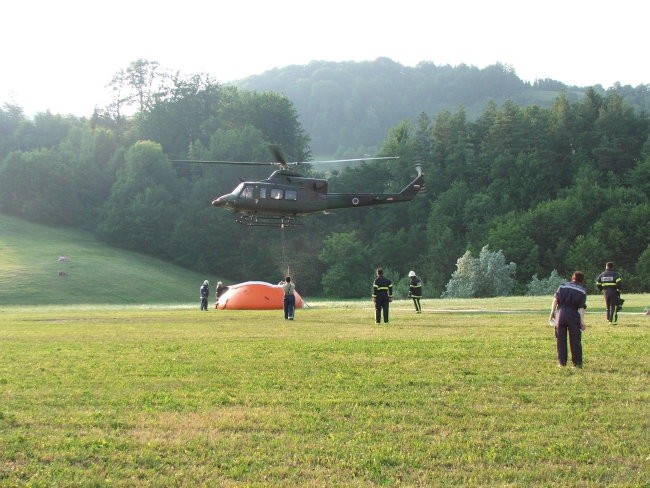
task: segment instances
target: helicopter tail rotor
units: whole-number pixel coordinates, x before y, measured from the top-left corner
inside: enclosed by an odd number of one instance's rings
[[[420,160],[419,159],[415,161],[414,167],[417,173],[417,178],[421,178],[420,186],[416,196],[420,196],[426,194],[427,192],[427,188],[424,182],[422,164]]]

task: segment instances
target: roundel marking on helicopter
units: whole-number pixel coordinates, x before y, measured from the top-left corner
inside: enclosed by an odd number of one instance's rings
[[[358,205],[359,203],[359,198],[355,197],[353,197],[352,200],[352,204],[354,205]]]

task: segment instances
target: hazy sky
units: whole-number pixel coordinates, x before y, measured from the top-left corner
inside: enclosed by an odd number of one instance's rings
[[[499,62],[512,66],[520,78],[530,82],[540,78],[552,78],[571,85],[587,86],[600,84],[607,88],[616,82],[635,86],[650,82],[647,29],[650,7],[642,0],[549,0],[534,2],[523,0],[325,0],[239,0],[213,1],[117,0],[101,2],[93,0],[10,0],[2,5],[0,21],[0,105],[7,102],[21,105],[28,115],[46,110],[89,117],[95,106],[104,107],[111,97],[106,86],[116,72],[141,58],[159,62],[161,67],[185,75],[207,73],[222,83],[292,64],[308,64],[311,60],[358,61],[387,57],[410,67],[422,61],[455,66],[462,63],[480,68]]]

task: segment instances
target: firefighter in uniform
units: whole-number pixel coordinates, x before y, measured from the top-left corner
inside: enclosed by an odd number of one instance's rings
[[[414,304],[416,313],[421,313],[421,309],[420,300],[422,297],[422,281],[417,277],[415,272],[412,269],[408,274],[410,279],[409,284],[409,289],[408,296],[413,299]]]
[[[375,307],[375,323],[379,324],[383,312],[383,317],[384,323],[389,323],[389,304],[392,300],[393,286],[391,281],[383,276],[383,269],[379,267],[376,271],[376,279],[374,280],[373,287],[372,297]]]
[[[583,358],[582,354],[581,335],[586,328],[585,316],[587,291],[584,285],[584,274],[580,271],[575,271],[570,282],[560,285],[554,296],[550,316],[550,320],[554,319],[557,311],[557,318],[555,330],[558,366],[566,366],[568,357],[567,344],[567,333],[568,333],[572,362],[575,367],[582,367]]]
[[[206,279],[201,286],[200,289],[200,305],[202,312],[203,310],[207,311],[208,309],[209,284],[210,283]]]
[[[606,309],[606,315],[607,321],[611,324],[616,324],[617,320],[617,308],[619,304],[620,294],[622,287],[622,280],[620,275],[615,271],[613,262],[607,262],[604,271],[598,276],[596,284],[597,288],[604,293]]]

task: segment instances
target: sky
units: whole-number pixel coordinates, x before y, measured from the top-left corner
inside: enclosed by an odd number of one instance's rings
[[[650,8],[643,0],[545,0],[537,3],[524,0],[236,0],[218,1],[113,0],[107,3],[90,0],[11,0],[4,3],[0,20],[0,106],[7,102],[21,106],[28,116],[41,112],[90,116],[95,107],[103,108],[112,100],[108,85],[115,74],[140,58],[158,62],[161,68],[185,76],[202,73],[223,84],[275,68],[318,61],[370,61],[383,56],[409,67],[423,61],[452,66],[463,64],[483,68],[498,62],[510,66],[524,81],[549,78],[571,85],[611,87],[615,82],[634,86],[650,83],[647,30]]]

